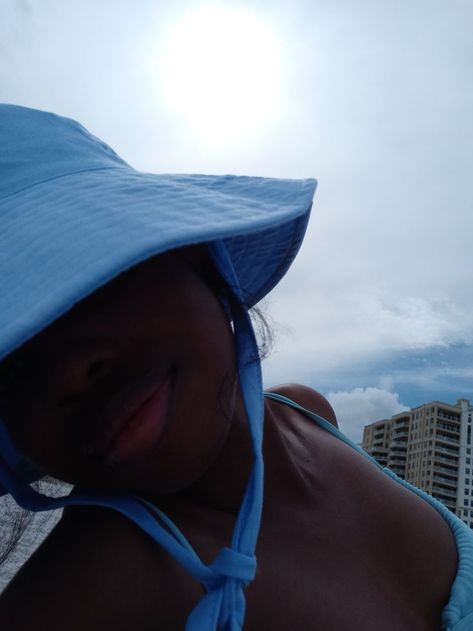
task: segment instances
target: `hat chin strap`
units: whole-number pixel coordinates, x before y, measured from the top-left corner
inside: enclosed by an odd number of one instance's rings
[[[17,475],[5,457],[0,458],[0,482],[22,508],[35,511],[51,510],[68,505],[93,505],[114,509],[130,519],[139,526],[168,552],[198,581],[205,587],[207,592],[201,599],[188,618],[185,631],[238,631],[242,630],[245,614],[245,603],[244,588],[254,578],[256,570],[256,559],[254,553],[260,526],[263,498],[263,459],[262,455],[263,399],[261,372],[257,345],[253,329],[231,260],[222,241],[210,243],[209,249],[214,262],[235,296],[230,308],[234,326],[238,373],[250,429],[254,456],[254,464],[236,522],[230,547],[224,547],[210,565],[204,565],[183,535],[165,514],[144,499],[134,495],[80,493],[76,495],[54,498],[39,493]]]

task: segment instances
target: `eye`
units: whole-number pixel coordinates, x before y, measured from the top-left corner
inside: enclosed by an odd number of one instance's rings
[[[24,372],[24,362],[16,359],[15,360],[11,359],[0,363],[0,394],[5,394],[10,389],[19,383],[23,376]]]
[[[88,369],[87,374],[89,380],[95,380],[104,376],[108,372],[109,366],[107,361],[103,360],[98,360],[90,365]]]

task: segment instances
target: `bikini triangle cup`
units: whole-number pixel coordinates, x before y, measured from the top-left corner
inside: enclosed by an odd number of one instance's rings
[[[142,498],[130,495],[81,493],[53,499],[38,492],[28,484],[41,475],[19,454],[0,419],[0,485],[25,509],[40,511],[71,505],[95,505],[114,509],[132,520],[176,559],[207,591],[188,618],[186,631],[241,630],[245,614],[244,587],[254,578],[256,567],[255,549],[263,504],[263,468],[262,445],[263,392],[258,350],[248,310],[283,277],[299,249],[306,228],[316,184],[315,180],[283,180],[237,176],[161,175],[138,172],[127,164],[108,146],[75,122],[49,113],[8,105],[0,105],[0,220],[5,231],[0,232],[0,276],[3,290],[0,295],[0,360],[69,309],[72,305],[124,270],[154,254],[193,243],[207,243],[211,257],[236,298],[228,304],[233,319],[238,372],[252,439],[254,464],[235,526],[230,547],[224,547],[210,565],[204,565],[180,532],[160,510]],[[11,269],[22,277],[22,292]],[[67,252],[67,266],[61,265],[59,259]],[[128,212],[133,201],[134,213]]]

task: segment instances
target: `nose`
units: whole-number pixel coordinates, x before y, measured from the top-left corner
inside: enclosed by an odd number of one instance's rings
[[[118,353],[110,349],[102,348],[90,348],[84,347],[77,350],[64,357],[61,369],[60,380],[61,386],[59,400],[59,407],[71,403],[92,389],[97,383],[105,378],[109,374],[117,360]]]

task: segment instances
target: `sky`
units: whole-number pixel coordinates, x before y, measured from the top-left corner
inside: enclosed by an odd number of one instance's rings
[[[302,382],[324,393],[332,403],[344,432],[359,442],[364,425],[434,399],[454,403],[461,397],[473,399],[473,296],[471,291],[473,216],[471,166],[473,159],[472,0],[365,0],[219,1],[100,0],[0,0],[0,101],[44,109],[77,119],[136,168],[152,172],[229,173],[291,178],[316,177],[319,183],[306,239],[290,271],[262,305],[275,333],[275,349],[263,365],[266,386],[287,382]]]

